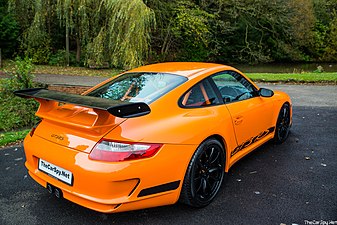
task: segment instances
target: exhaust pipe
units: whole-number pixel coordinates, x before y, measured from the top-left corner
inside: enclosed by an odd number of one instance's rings
[[[62,198],[62,192],[59,188],[55,188],[55,189],[54,193],[57,198],[60,199]]]
[[[46,188],[48,192],[48,193],[53,194],[53,192],[55,196],[59,199],[63,197],[63,194],[61,189],[57,188],[52,185],[48,183],[46,187]]]
[[[52,194],[54,191],[54,187],[52,185],[48,184],[47,183],[47,187],[46,187],[49,194]]]

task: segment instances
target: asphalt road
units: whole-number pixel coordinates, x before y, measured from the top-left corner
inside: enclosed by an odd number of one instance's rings
[[[337,225],[337,96],[337,86],[260,85],[287,91],[294,100],[294,110],[293,125],[289,139],[283,145],[266,144],[234,165],[229,172],[227,179],[215,201],[207,207],[200,209],[193,209],[180,204],[117,214],[104,214],[92,211],[65,200],[61,200],[49,195],[45,189],[34,182],[27,174],[24,164],[24,155],[22,146],[0,149],[0,225],[15,224],[42,224],[141,224],[153,225],[162,224],[267,224],[310,224],[310,222],[333,222]]]

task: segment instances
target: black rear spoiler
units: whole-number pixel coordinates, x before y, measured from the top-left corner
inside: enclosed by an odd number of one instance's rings
[[[59,102],[72,104],[100,110],[104,110],[117,117],[124,118],[128,118],[139,117],[150,113],[151,111],[150,107],[146,103],[140,102],[135,102],[135,103],[112,100],[89,96],[79,95],[49,90],[42,88],[33,88],[29,89],[26,89],[14,91],[14,95],[24,98],[33,98],[37,100],[41,99]]]

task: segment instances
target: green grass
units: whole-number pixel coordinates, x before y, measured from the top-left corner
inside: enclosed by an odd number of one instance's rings
[[[273,82],[296,83],[328,83],[337,84],[337,72],[324,72],[320,73],[308,72],[303,73],[246,73],[248,77],[255,81],[260,82]],[[86,76],[97,76],[110,77],[118,74],[123,71],[119,69],[92,69],[84,67],[72,67],[41,65],[35,65],[34,73],[47,74],[58,74]],[[3,64],[3,68],[0,68],[0,71],[12,71],[14,68],[14,63],[9,60],[5,60]]]
[[[285,73],[287,74],[282,73],[278,74],[279,73],[247,73],[246,75],[254,81],[261,82],[270,82],[301,83],[332,83],[337,84],[337,72],[331,73],[324,72],[320,73]]]
[[[23,140],[25,136],[29,133],[30,129],[26,129],[26,130],[19,131],[15,131],[9,132],[0,133],[0,146],[4,146],[9,144],[11,143],[15,143],[15,142]]]

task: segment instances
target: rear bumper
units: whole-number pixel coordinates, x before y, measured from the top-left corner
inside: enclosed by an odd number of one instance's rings
[[[178,200],[185,172],[191,157],[197,146],[191,145],[173,145],[165,144],[162,148],[154,157],[140,160],[113,163],[90,160],[87,153],[56,144],[35,135],[31,138],[28,134],[24,142],[24,146],[26,157],[26,166],[31,177],[42,186],[46,187],[48,183],[62,190],[64,198],[83,206],[101,212],[118,212],[165,205],[173,204]],[[38,169],[38,159],[40,158],[69,171],[73,173],[73,185],[71,186],[48,175]]]

